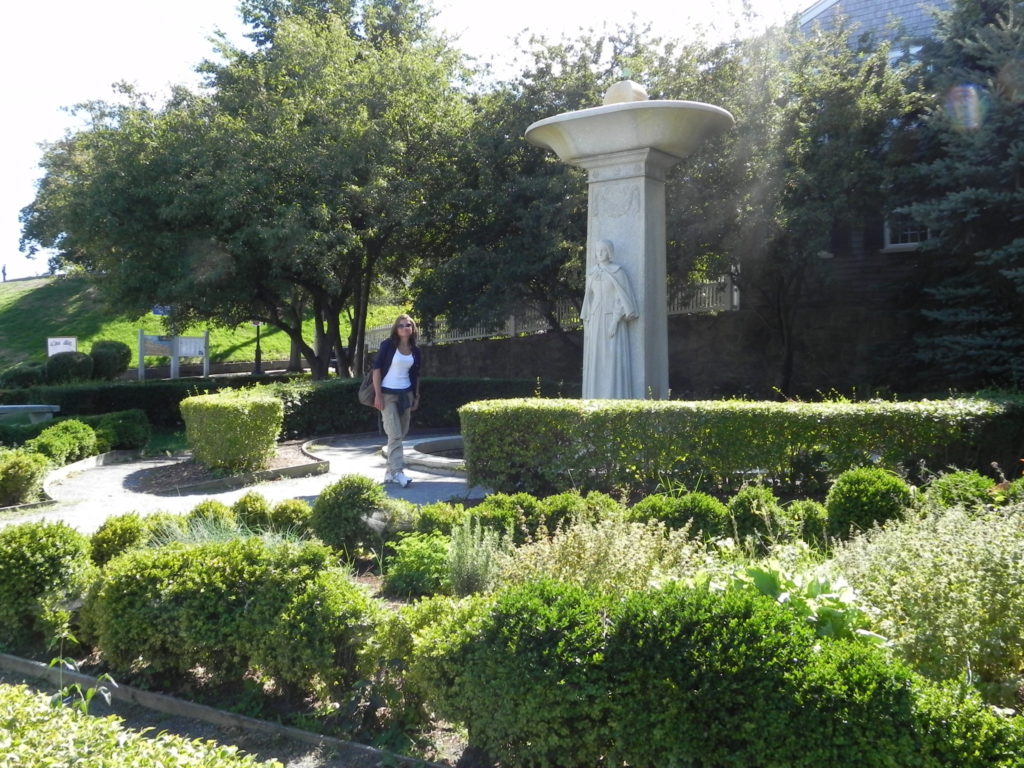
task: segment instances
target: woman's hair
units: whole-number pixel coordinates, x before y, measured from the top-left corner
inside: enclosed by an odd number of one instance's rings
[[[412,324],[412,331],[410,337],[410,344],[415,346],[418,338],[418,329],[416,323],[410,315],[406,314],[402,314],[396,318],[393,324],[390,336],[391,341],[397,346],[399,341],[398,328],[399,323],[404,321]]]

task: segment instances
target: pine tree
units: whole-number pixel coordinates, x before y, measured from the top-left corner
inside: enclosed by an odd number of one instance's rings
[[[925,120],[924,133],[930,159],[915,166],[910,185],[918,201],[906,208],[914,220],[930,228],[929,250],[934,257],[933,283],[925,289],[931,300],[923,310],[927,329],[918,339],[917,357],[945,376],[950,384],[969,385],[989,384],[1018,385],[1024,380],[1024,58],[1024,3],[1019,0],[959,0],[940,21],[938,39],[925,56],[934,77],[935,104]]]

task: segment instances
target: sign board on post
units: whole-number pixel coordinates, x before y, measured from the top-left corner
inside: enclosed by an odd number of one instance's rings
[[[170,378],[178,378],[179,372],[179,357],[203,357],[203,376],[209,376],[209,331],[205,332],[203,337],[188,337],[147,335],[139,328],[138,335],[139,361],[138,366],[139,380],[145,380],[145,370],[144,357],[149,356],[170,357]]]
[[[77,351],[77,337],[49,337],[47,340],[47,352],[49,357],[62,352]]]

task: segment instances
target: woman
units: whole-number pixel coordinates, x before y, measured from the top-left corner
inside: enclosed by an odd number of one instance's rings
[[[404,473],[403,440],[408,431],[411,412],[419,406],[419,375],[421,360],[420,350],[416,344],[417,330],[414,322],[409,315],[403,314],[396,319],[389,338],[383,342],[373,364],[372,376],[375,394],[374,407],[382,412],[383,426],[388,439],[387,448],[387,469],[383,483],[394,483],[402,487],[408,486],[411,481]]]

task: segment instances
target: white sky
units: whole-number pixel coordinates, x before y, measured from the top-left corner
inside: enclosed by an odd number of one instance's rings
[[[83,101],[112,99],[111,84],[125,79],[145,92],[164,92],[171,83],[195,84],[193,66],[213,53],[208,38],[216,28],[224,30],[233,41],[241,41],[244,30],[236,12],[237,0],[177,0],[173,3],[157,3],[152,0],[50,0],[44,3],[18,2],[5,10],[6,39],[0,47],[0,99],[6,114],[0,146],[0,264],[5,265],[8,279],[46,273],[45,257],[28,260],[18,251],[20,209],[32,202],[41,154],[38,143],[58,140],[73,122],[64,108]],[[740,14],[743,0],[634,0],[625,3],[608,0],[512,0],[506,3],[483,0],[434,0],[440,14],[436,25],[459,37],[459,45],[465,52],[499,63],[516,50],[511,41],[523,29],[556,37],[586,28],[613,27],[632,18],[653,24],[655,34],[686,40],[695,24],[705,25],[727,37]],[[777,22],[812,5],[814,0],[750,0],[757,14],[767,23]]]

